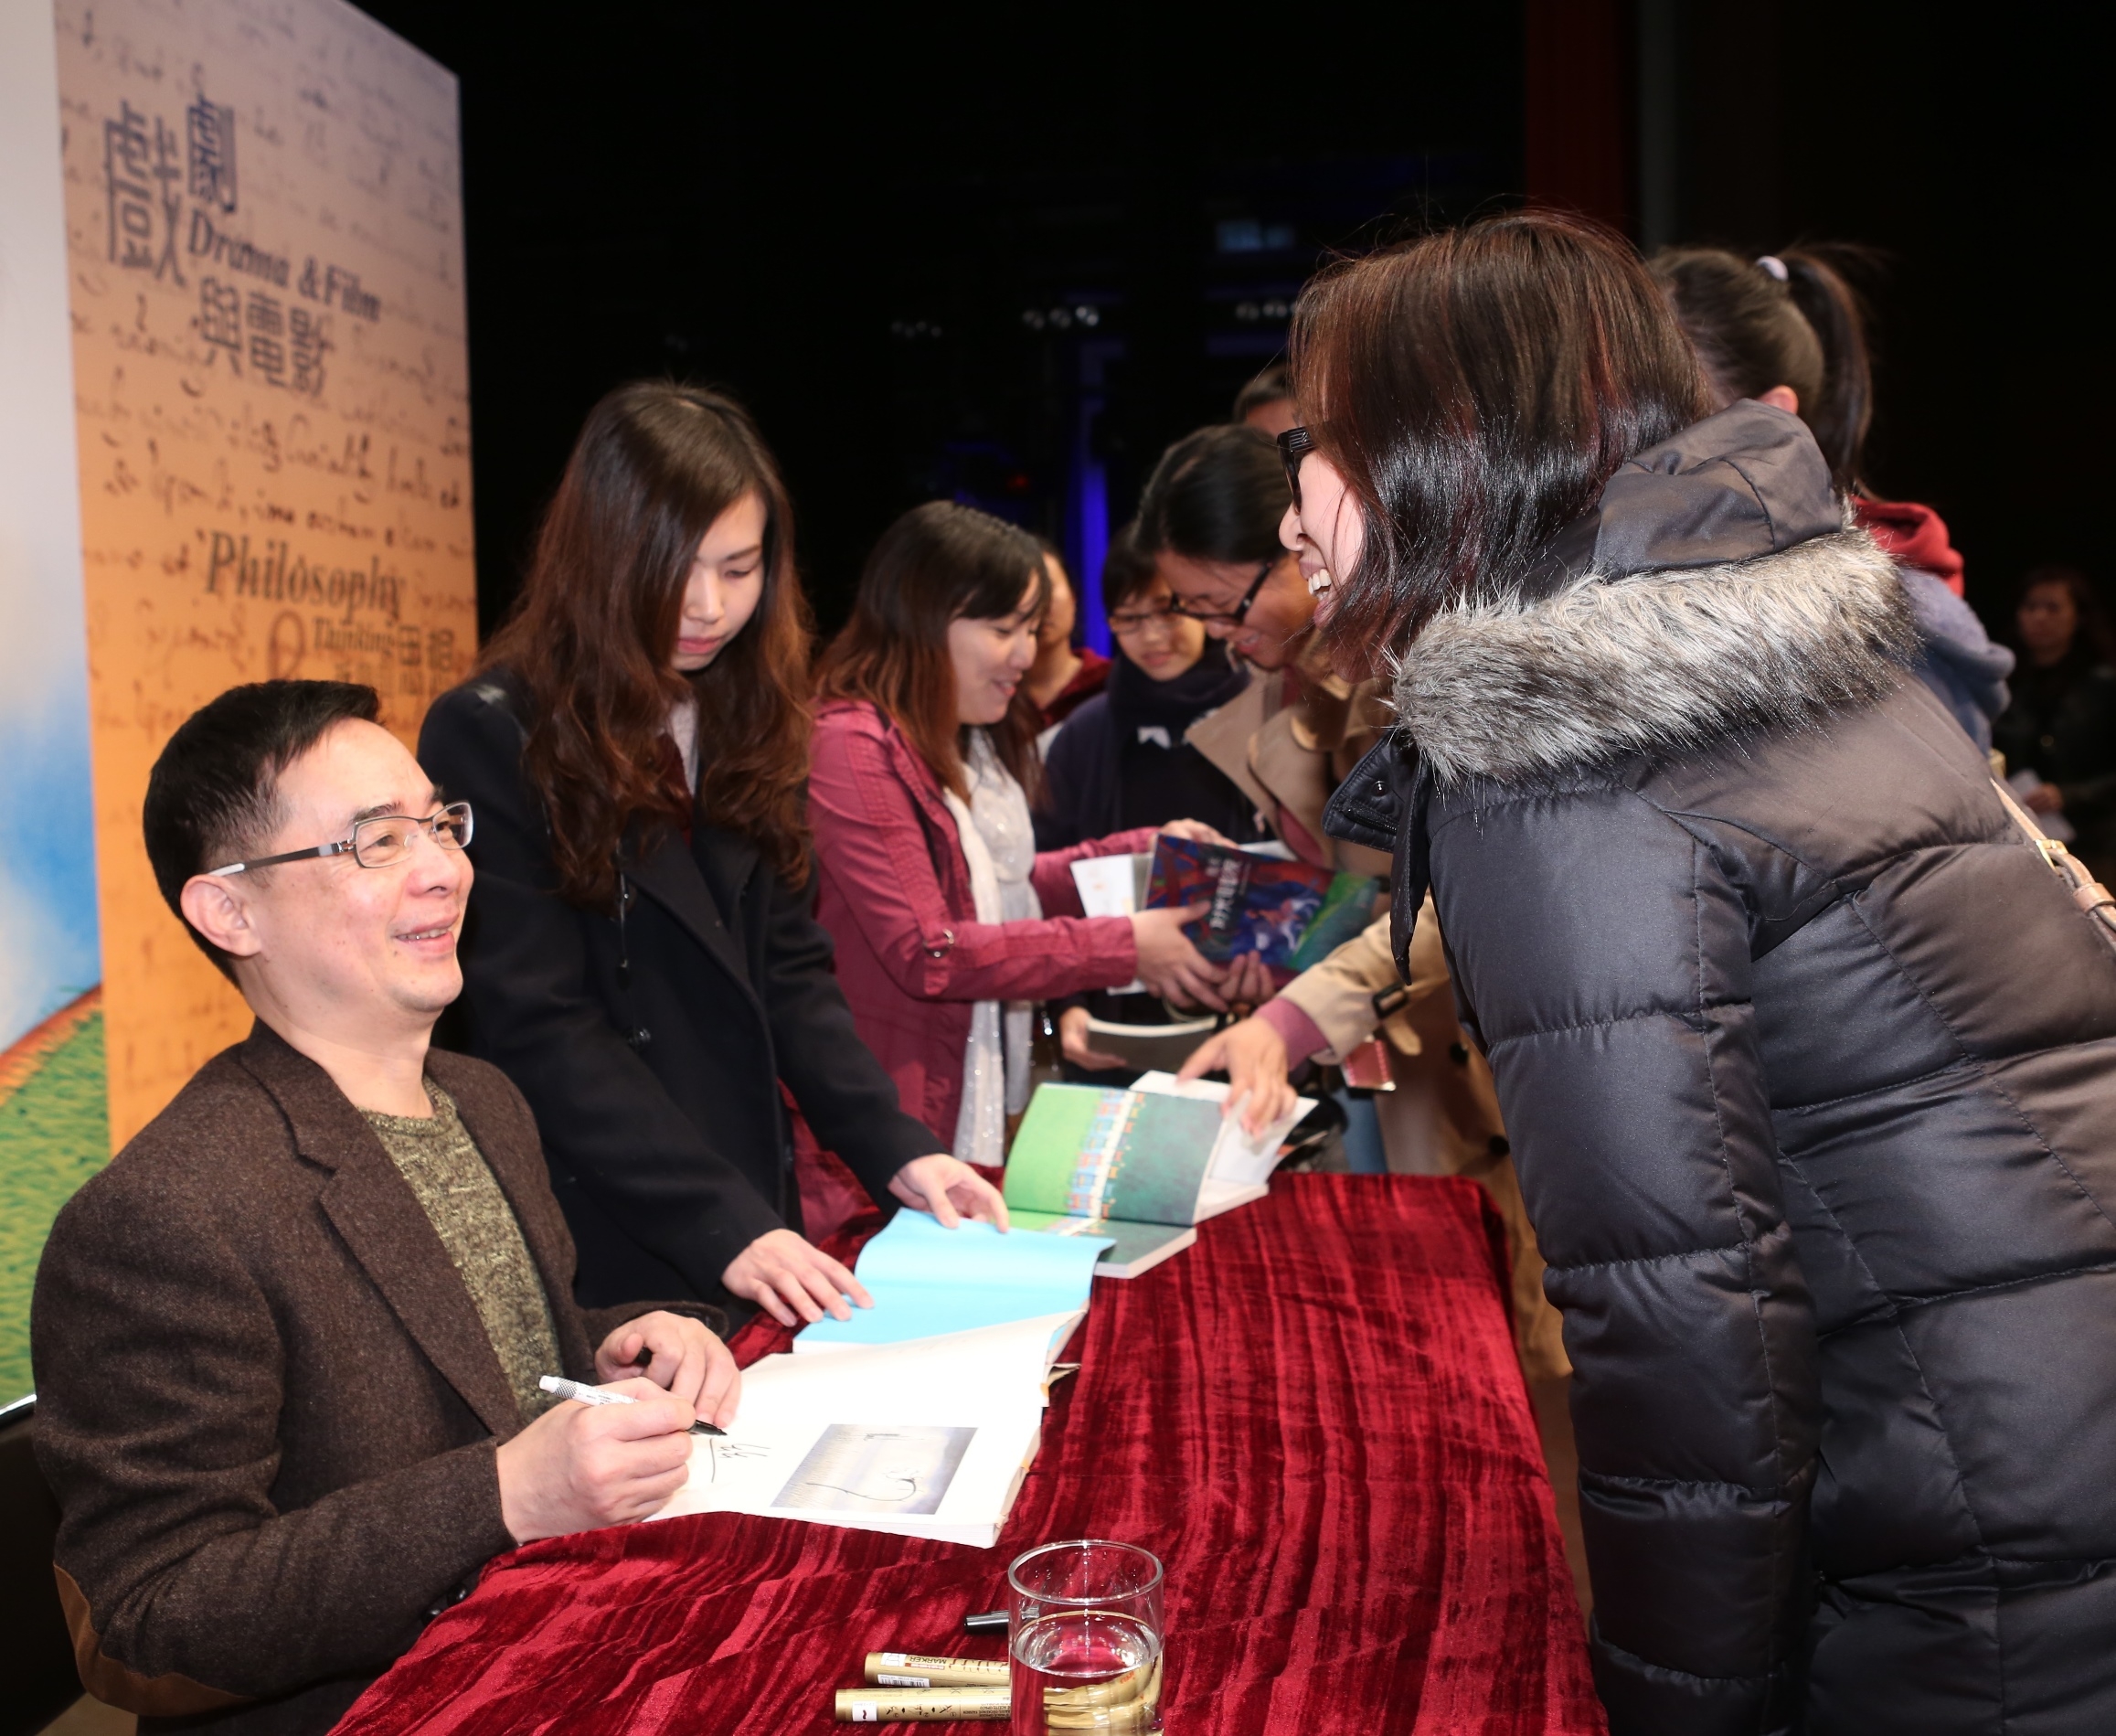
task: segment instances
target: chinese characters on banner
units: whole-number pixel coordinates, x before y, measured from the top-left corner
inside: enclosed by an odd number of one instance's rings
[[[122,1145],[208,1056],[247,1030],[248,1016],[162,902],[139,843],[139,808],[152,761],[182,719],[231,684],[286,676],[359,680],[378,689],[387,726],[411,743],[428,702],[467,673],[475,642],[457,107],[453,76],[340,0],[57,0],[57,25],[90,681],[112,1142]]]

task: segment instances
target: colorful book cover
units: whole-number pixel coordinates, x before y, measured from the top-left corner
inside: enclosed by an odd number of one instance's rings
[[[1378,883],[1367,877],[1342,874],[1298,861],[1282,861],[1207,843],[1163,836],[1157,838],[1146,900],[1148,909],[1210,901],[1211,911],[1189,932],[1202,954],[1218,964],[1252,953],[1281,980],[1308,967],[1356,933],[1369,921]]]
[[[1208,1101],[1083,1086],[1046,1084],[1038,1088],[1021,1123],[1009,1155],[1004,1192],[1009,1209],[1086,1219],[1182,1225],[1193,1224],[1221,1122],[1218,1105]]]

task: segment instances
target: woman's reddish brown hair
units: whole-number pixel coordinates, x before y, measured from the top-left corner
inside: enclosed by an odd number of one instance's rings
[[[747,414],[725,396],[673,383],[642,382],[614,389],[590,411],[543,523],[520,602],[483,654],[480,667],[509,670],[527,689],[526,774],[547,805],[561,894],[581,907],[604,908],[613,900],[620,848],[635,825],[646,835],[686,819],[690,794],[668,773],[664,746],[672,708],[691,693],[697,698],[700,812],[707,821],[749,837],[791,885],[806,882],[809,843],[803,799],[808,765],[811,619],[794,567],[792,508],[771,456]],[[752,494],[764,503],[763,586],[754,616],[706,669],[687,677],[673,668],[684,591],[697,547],[717,517]]]
[[[852,616],[822,657],[817,687],[823,698],[866,700],[896,723],[945,788],[968,800],[962,755],[965,745],[947,637],[950,623],[960,618],[1001,620],[1017,613],[1027,598],[1030,614],[1039,618],[1048,601],[1050,581],[1042,547],[1031,534],[983,511],[953,502],[937,500],[909,510],[886,530],[865,564]],[[1040,788],[1040,767],[1034,745],[1038,716],[1025,686],[1017,689],[1007,717],[988,731],[1000,761],[1033,799]]]
[[[1324,632],[1331,647],[1352,658],[1377,645],[1400,650],[1433,614],[1470,594],[1494,599],[1521,583],[1558,534],[1593,507],[1609,478],[1628,458],[1707,415],[1714,407],[1697,359],[1634,249],[1620,236],[1583,218],[1539,209],[1491,218],[1331,268],[1305,288],[1294,310],[1290,353],[1299,408],[1318,448],[1344,477],[1361,511],[1365,536],[1356,571],[1335,576],[1340,599]]]

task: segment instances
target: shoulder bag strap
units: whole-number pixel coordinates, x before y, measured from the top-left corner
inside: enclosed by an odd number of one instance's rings
[[[2104,940],[2116,949],[2116,896],[2093,878],[2084,864],[2059,841],[2049,838],[2004,783],[1994,778],[1992,785],[2012,818],[2052,869],[2066,885],[2076,905],[2090,919]]]

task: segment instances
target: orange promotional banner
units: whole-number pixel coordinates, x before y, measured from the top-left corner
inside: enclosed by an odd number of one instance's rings
[[[474,651],[474,594],[457,92],[453,75],[340,0],[59,0],[55,11],[89,670],[111,1145],[122,1145],[213,1053],[248,1030],[249,1014],[162,901],[142,847],[139,814],[151,763],[175,727],[198,706],[236,683],[293,676],[365,681],[381,691],[386,724],[409,744],[431,698],[463,676]]]

